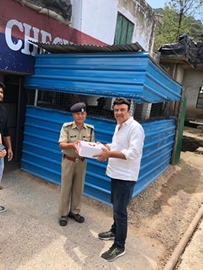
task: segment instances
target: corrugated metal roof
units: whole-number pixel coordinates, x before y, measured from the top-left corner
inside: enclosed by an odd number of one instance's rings
[[[147,52],[105,52],[101,53],[74,53],[68,54],[64,53],[58,54],[40,54],[36,55],[35,70],[35,75],[25,78],[25,88],[30,89],[46,90],[58,92],[96,96],[115,97],[122,96],[129,99],[134,99],[137,103],[152,102],[150,103],[163,102],[171,100],[180,100],[181,94],[181,86],[168,76],[149,59]]]
[[[40,47],[51,53],[82,53],[111,52],[138,52],[145,51],[142,47],[138,42],[129,44],[121,45],[109,45],[105,46],[91,45],[80,45],[70,44],[66,45],[58,44],[51,44],[36,42],[29,40],[32,43],[39,46]]]

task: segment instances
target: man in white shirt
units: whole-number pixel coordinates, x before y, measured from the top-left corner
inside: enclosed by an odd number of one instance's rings
[[[111,202],[113,205],[113,216],[114,222],[111,227],[110,231],[99,233],[98,238],[104,240],[114,240],[114,243],[109,250],[103,253],[101,257],[111,262],[116,259],[116,258],[125,254],[125,243],[127,236],[127,222],[128,216],[127,211],[127,207],[132,197],[134,186],[137,180],[139,173],[143,147],[144,143],[144,131],[141,125],[130,116],[130,102],[124,98],[116,98],[113,104],[114,116],[117,121],[117,125],[112,139],[112,143],[106,145],[101,154],[95,156],[101,162],[109,158],[106,173],[111,179]]]

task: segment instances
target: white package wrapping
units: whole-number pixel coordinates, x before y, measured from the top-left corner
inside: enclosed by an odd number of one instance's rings
[[[92,142],[80,141],[80,143],[78,145],[79,152],[79,156],[83,157],[96,158],[92,156],[95,155],[102,153],[102,149],[100,148],[104,148],[106,147],[102,144],[97,144]]]

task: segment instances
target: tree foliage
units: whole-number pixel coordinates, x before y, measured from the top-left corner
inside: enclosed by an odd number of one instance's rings
[[[194,38],[198,38],[203,32],[203,26],[201,20],[197,20],[193,17],[197,14],[202,10],[203,2],[202,0],[171,0],[166,3],[164,9],[156,9],[156,13],[162,15],[163,25],[157,28],[155,42],[154,51],[164,44],[169,43],[174,43],[178,41],[179,36],[183,34],[187,34]]]

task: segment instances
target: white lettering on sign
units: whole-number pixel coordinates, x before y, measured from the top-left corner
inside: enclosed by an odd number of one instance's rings
[[[15,44],[12,39],[12,29],[14,25],[18,28],[20,32],[23,32],[23,25],[17,21],[15,20],[11,20],[9,21],[8,22],[6,28],[5,34],[6,42],[10,49],[15,51],[19,50],[22,46],[22,41],[20,40]]]
[[[9,48],[14,51],[19,51],[20,49],[23,54],[30,55],[34,56],[37,52],[38,48],[39,47],[35,45],[29,46],[31,45],[29,41],[30,40],[35,42],[39,42],[56,44],[60,43],[61,44],[67,44],[71,43],[67,40],[59,37],[55,37],[52,42],[52,35],[49,33],[43,30],[41,30],[35,27],[30,26],[29,24],[23,23],[20,22],[14,19],[8,21],[6,27],[5,32],[5,36],[6,42]],[[12,32],[14,27],[18,29],[19,32],[24,33],[24,45],[22,41],[21,39],[20,41],[17,37],[15,42],[12,37]]]

